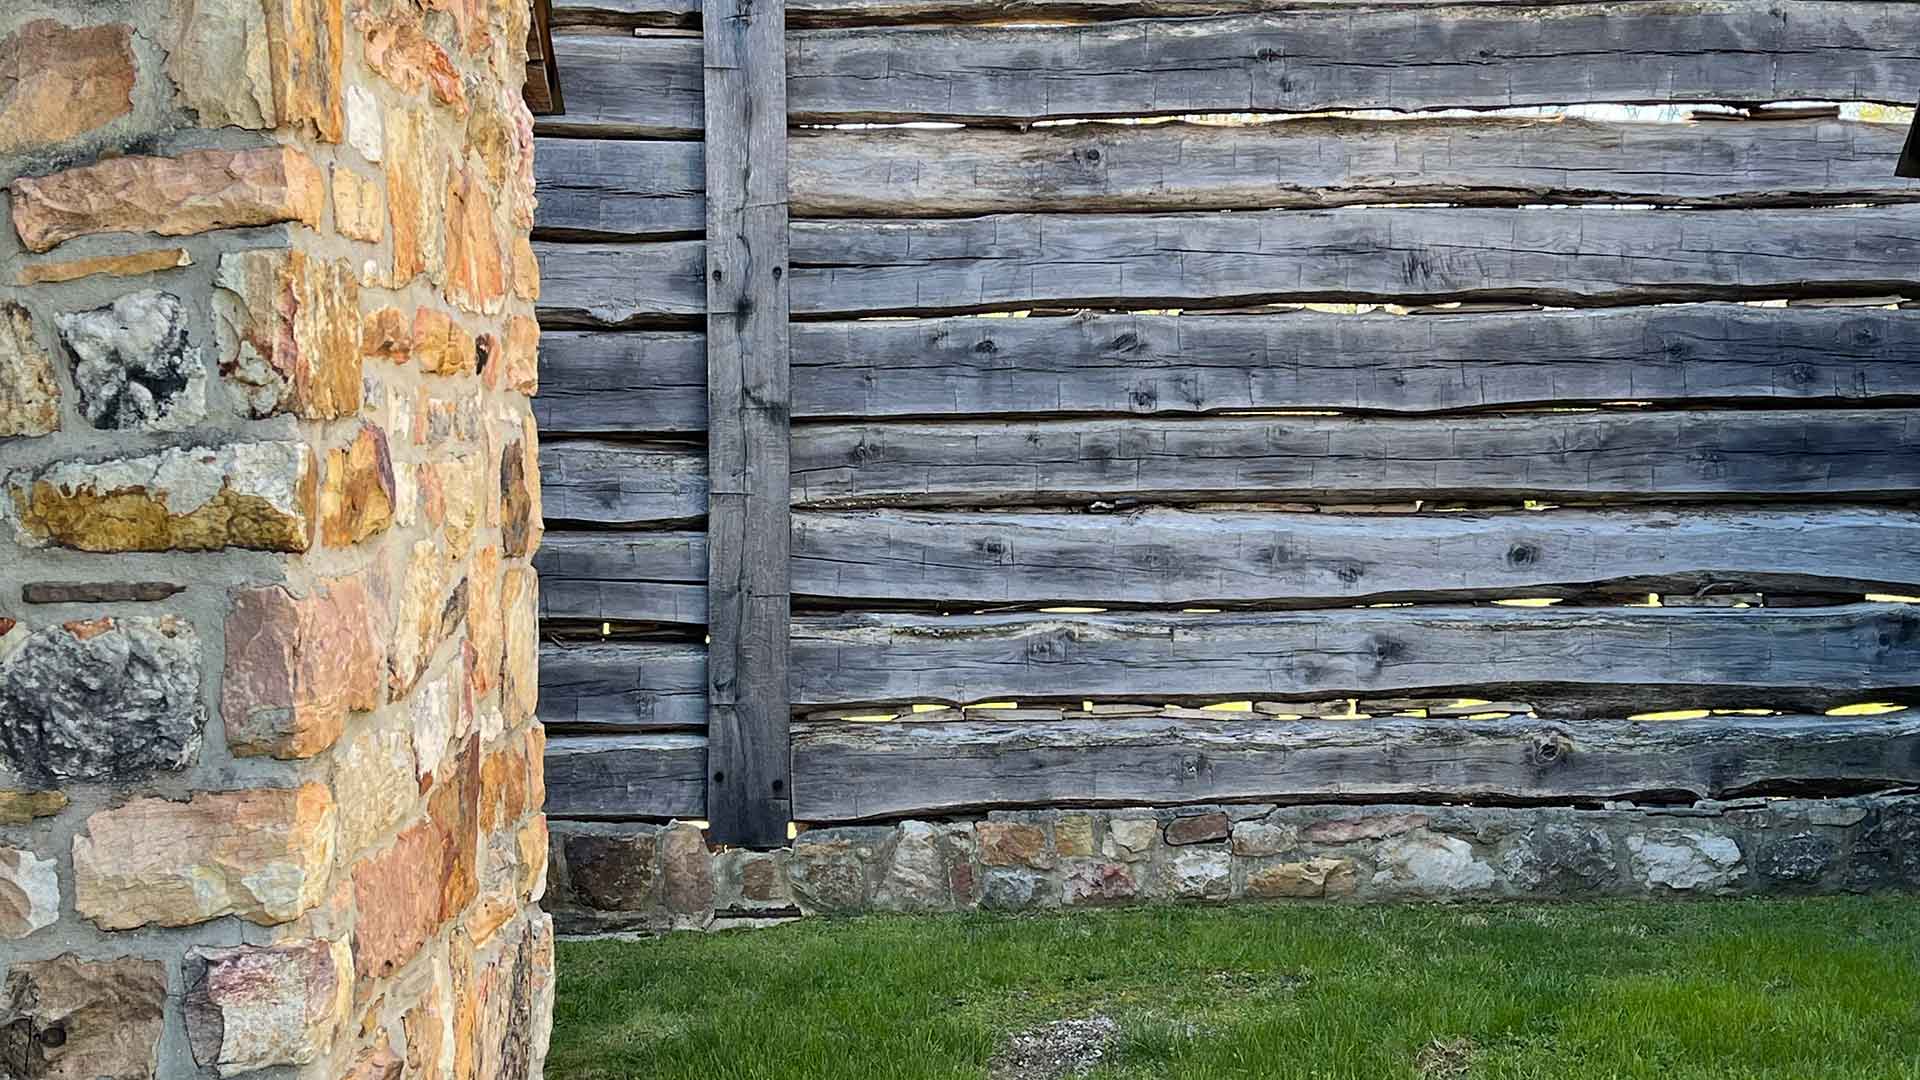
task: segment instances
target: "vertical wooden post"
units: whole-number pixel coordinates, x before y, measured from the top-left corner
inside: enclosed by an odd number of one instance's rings
[[[766,848],[785,844],[790,813],[788,664],[790,596],[787,115],[784,0],[707,0],[704,9],[709,425],[709,510],[708,815],[714,842]]]

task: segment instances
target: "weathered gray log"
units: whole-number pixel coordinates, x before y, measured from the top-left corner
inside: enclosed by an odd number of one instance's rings
[[[1411,420],[1309,417],[804,425],[793,432],[794,503],[809,506],[1033,506],[1098,502],[1302,501],[1348,503],[1395,499],[1613,501],[1743,497],[1904,499],[1920,491],[1920,416],[1907,411],[1825,411],[1586,413]]]
[[[549,531],[533,561],[540,576],[541,617],[548,620],[587,622],[643,622],[689,625],[706,624],[707,534],[678,532],[581,532]]]
[[[701,143],[685,141],[538,138],[534,158],[538,200],[534,225],[535,234],[548,238],[656,237],[702,233],[705,227],[705,179]]]
[[[854,220],[796,222],[792,242],[794,311],[811,315],[954,313],[1035,306],[1202,307],[1294,300],[1336,301],[1506,299],[1576,306],[1644,301],[1852,294],[1886,295],[1920,288],[1920,205],[1877,208],[1748,210],[1375,208],[1160,215],[1006,215],[918,222]]]
[[[548,816],[559,819],[669,818],[698,819],[705,815],[706,736],[693,735],[619,735],[551,739],[545,757]]]
[[[1901,695],[1920,688],[1920,611],[1900,604],[1798,609],[1617,608],[1613,609],[1399,608],[1202,615],[1012,615],[978,616],[855,615],[795,619],[792,690],[796,706],[816,707],[884,703],[1113,699],[1165,702],[1342,697],[1386,693],[1472,690],[1474,697],[1524,699],[1565,715],[1619,715],[1686,707],[1820,709],[1873,694]]]
[[[557,440],[542,445],[539,464],[546,521],[621,524],[690,522],[703,518],[707,511],[707,481],[704,455],[692,448],[582,440]]]
[[[1049,605],[1304,606],[1582,595],[1603,588],[1616,592],[1912,593],[1920,590],[1920,513],[1853,509],[1747,510],[1736,512],[1669,511],[1382,515],[1154,511],[1133,515],[878,512],[794,515],[794,592],[844,604]],[[622,544],[590,556],[593,577],[607,588],[623,573]],[[543,568],[543,600],[555,587]]]
[[[1373,202],[1441,202],[1465,205],[1634,201],[1690,205],[1792,205],[1903,200],[1920,193],[1920,182],[1894,177],[1885,162],[1898,155],[1905,130],[1895,125],[1822,120],[1774,123],[1634,124],[1532,119],[1361,121],[1328,118],[1233,127],[1179,123],[1132,126],[1094,124],[1016,132],[990,129],[799,132],[790,145],[795,213],[803,216],[926,217],[1023,211],[1098,211],[1305,208]],[[636,161],[639,184],[651,184],[654,170]]]
[[[1849,794],[1920,783],[1920,713],[1886,717],[1744,716],[1639,723],[1605,720],[1559,723],[1530,719],[1471,721],[1397,718],[1355,721],[1275,721],[1254,717],[1213,720],[1153,717],[1009,723],[980,720],[914,724],[814,722],[795,725],[795,816],[807,822],[851,821],[1029,806],[1169,805],[1198,802],[1391,799],[1538,802],[1590,802],[1639,796],[1723,798],[1753,793],[1819,790]]]
[[[1777,2],[1600,4],[1541,8],[1520,19],[1501,6],[1310,11],[1070,26],[822,30],[797,33],[789,42],[790,97],[796,120],[807,122],[937,119],[1012,123],[1050,118],[1345,109],[1490,108],[1587,102],[1870,100],[1906,104],[1920,94],[1920,71],[1909,43],[1920,39],[1920,10],[1910,3]]]
[[[1318,409],[1394,412],[1454,411],[1525,405],[1596,405],[1608,402],[1888,401],[1920,398],[1920,312],[1877,309],[1780,309],[1713,303],[1616,309],[1419,316],[1329,314],[1307,311],[1257,315],[1180,316],[1092,315],[1068,318],[895,320],[802,324],[794,334],[795,415],[810,418],[1024,414],[1149,414]],[[644,360],[624,365],[622,377],[646,380],[646,392],[681,375],[654,362],[655,347],[646,342]],[[568,356],[543,371],[542,396],[557,376],[566,394],[583,363]],[[620,410],[610,394],[582,413]],[[615,391],[628,384],[607,376],[595,384]]]
[[[896,22],[1039,21],[1201,16],[1237,12],[1378,6],[1378,0],[799,0],[788,5],[788,24],[794,27],[875,25]],[[552,11],[555,26],[698,27],[701,6],[699,0],[570,0]],[[1393,6],[1455,6],[1461,0],[1392,0]],[[1577,0],[1478,0],[1482,3],[1540,6]]]
[[[583,137],[658,138],[697,137],[703,126],[704,83],[699,38],[636,38],[629,34],[566,33],[554,35],[553,46],[565,90],[566,113],[536,118],[536,134]]]
[[[650,731],[698,729],[705,726],[705,649],[696,644],[601,641],[542,645],[541,654],[539,719],[556,731]]]
[[[547,331],[540,336],[540,393],[531,403],[542,434],[565,433],[654,434],[705,431],[707,412],[706,354],[704,333],[675,331]]]
[[[705,312],[705,243],[701,239],[638,244],[535,242],[533,247],[541,273],[542,296],[537,309],[542,325],[550,327],[642,325],[664,322],[684,322]]]
[[[708,815],[713,843],[768,848],[785,845],[790,817],[788,664],[789,574],[789,302],[784,0],[704,0],[707,131],[706,146],[708,468],[711,488],[708,522]]]

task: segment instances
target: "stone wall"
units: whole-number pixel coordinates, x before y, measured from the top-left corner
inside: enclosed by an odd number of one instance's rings
[[[1618,804],[1598,809],[1434,806],[1250,805],[998,812],[979,820],[826,828],[801,833],[790,848],[770,852],[708,851],[695,825],[555,822],[548,902],[563,932],[687,929],[792,915],[985,910],[1022,911],[1162,902],[1492,900],[1861,892],[1920,888],[1920,795],[1801,800],[1757,799],[1666,808]]]
[[[541,728],[534,722],[536,582],[528,561],[542,533],[528,396],[534,390],[531,121],[518,97],[525,64],[526,0],[8,0],[0,15],[0,635],[0,1078],[233,1076],[522,1078],[539,1075],[550,1008],[552,927],[537,905],[545,880]]]

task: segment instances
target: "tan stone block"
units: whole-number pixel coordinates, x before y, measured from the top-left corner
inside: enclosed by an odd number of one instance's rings
[[[1350,859],[1314,858],[1301,862],[1286,862],[1258,868],[1248,873],[1244,895],[1254,898],[1320,898],[1332,895],[1348,895],[1358,886],[1355,864]]]
[[[318,227],[325,204],[325,179],[317,166],[305,155],[288,147],[190,151],[175,157],[127,156],[34,178],[17,178],[11,185],[14,225],[27,249],[42,252],[75,237],[106,232],[150,232],[168,236],[190,235],[220,229],[296,221]]]
[[[325,143],[339,143],[344,135],[343,62],[345,53],[343,0],[265,0],[268,15],[269,57],[279,126],[303,125]]]
[[[1224,840],[1228,838],[1231,830],[1231,824],[1226,814],[1220,811],[1200,814],[1186,814],[1175,817],[1165,828],[1165,840],[1168,845],[1179,846]]]
[[[518,831],[516,837],[520,856],[521,878],[518,884],[518,895],[527,902],[536,902],[541,898],[546,880],[550,837],[546,815],[534,814]]]
[[[164,248],[124,255],[111,255],[31,264],[21,269],[17,277],[18,283],[24,286],[38,284],[67,282],[88,277],[126,277],[139,276],[192,265],[191,254],[182,248]]]
[[[340,547],[358,543],[387,529],[393,521],[395,502],[394,468],[385,433],[374,425],[362,423],[352,443],[330,451],[319,496],[321,541],[329,546]]]
[[[471,376],[477,372],[476,340],[445,312],[430,308],[421,308],[414,314],[412,352],[422,370],[434,374]]]
[[[258,418],[287,411],[307,419],[331,419],[355,415],[360,410],[363,374],[358,281],[349,262],[312,259],[301,251],[252,251],[223,254],[216,277],[215,311],[221,347],[221,371],[243,387],[250,411]]]
[[[398,701],[407,696],[428,666],[435,652],[464,614],[464,597],[460,597],[461,611],[450,620],[449,574],[446,559],[435,543],[427,539],[414,543],[402,581],[399,608],[388,666],[388,700]]]
[[[429,818],[440,836],[444,853],[439,893],[441,901],[439,916],[443,922],[453,918],[477,896],[481,835],[481,758],[480,739],[470,736],[452,766],[429,795]]]
[[[485,475],[481,457],[472,453],[461,453],[448,459],[424,464],[419,477],[423,509],[429,522],[440,529],[450,557],[457,560],[466,557],[483,512]],[[498,569],[497,551],[494,566]]]
[[[426,790],[435,782],[444,761],[457,724],[457,711],[459,707],[459,691],[454,673],[449,670],[436,677],[422,681],[409,700],[409,714],[414,737],[417,780],[421,790]]]
[[[57,546],[95,552],[210,550],[231,547],[298,553],[310,547],[315,498],[314,467],[309,449],[298,443],[265,442],[166,450],[149,456],[94,462],[62,461],[34,473],[14,474],[10,486],[11,515],[21,541],[30,546]]]
[[[310,1064],[324,1055],[351,1002],[350,964],[342,948],[328,941],[309,939],[258,946],[192,949],[187,953],[188,988],[182,1005],[188,1039],[195,1061],[225,1077],[267,1067]]]
[[[469,171],[461,170],[455,174],[449,191],[445,227],[446,293],[455,304],[470,312],[498,312],[506,295],[505,268],[501,252],[499,231],[494,222],[491,199],[486,189]]]
[[[157,1075],[159,1048],[165,1026],[167,978],[163,962],[128,957],[88,961],[70,953],[47,960],[15,960],[7,972],[4,997],[0,997],[0,1016],[7,1016],[8,1056],[0,1058],[11,1074],[33,1080],[153,1080]],[[16,1054],[27,1055],[29,1072],[12,1073]]]
[[[65,809],[69,802],[68,797],[60,791],[34,791],[0,790],[0,825],[21,825],[38,818],[52,816]]]
[[[88,819],[86,833],[73,839],[76,910],[104,930],[122,930],[148,925],[187,926],[231,914],[263,926],[289,922],[322,902],[334,851],[335,811],[326,787],[308,783],[297,789],[269,789],[197,794],[186,804],[159,799],[137,799],[122,807],[97,812]]]
[[[176,101],[196,113],[203,127],[230,126],[256,130],[269,129],[277,124],[268,20],[262,0],[175,0],[180,34],[169,49],[167,71],[176,89]]]
[[[397,365],[405,365],[411,357],[412,339],[412,321],[406,313],[395,307],[384,307],[363,316],[361,334],[361,352],[365,361],[383,361]]]
[[[404,729],[389,727],[363,731],[338,752],[333,771],[335,800],[339,806],[340,850],[348,857],[382,840],[405,822],[419,798],[415,755],[410,734]]]
[[[60,392],[51,355],[40,343],[30,312],[22,305],[0,302],[0,437],[46,435],[60,428]]]
[[[30,850],[0,846],[0,940],[23,938],[58,921],[60,909],[60,886],[56,864],[53,859],[40,857]]]
[[[538,393],[538,346],[540,331],[537,321],[528,317],[515,315],[509,319],[501,361],[502,381],[507,387],[530,397]]]
[[[501,685],[501,707],[507,727],[516,726],[536,715],[538,699],[538,579],[531,567],[511,567],[506,573],[502,589],[502,616],[504,620],[504,642]]]
[[[501,489],[501,520],[503,553],[511,557],[529,557],[537,551],[544,529],[542,518],[540,480],[537,458],[537,435],[530,416],[523,420],[521,438],[508,444],[503,450],[500,463]]]
[[[480,798],[481,828],[485,833],[491,834],[511,826],[522,818],[530,808],[532,770],[539,764],[528,759],[526,736],[522,736],[509,740],[500,748],[483,758],[480,774],[481,794]]]
[[[474,652],[474,661],[469,672],[470,690],[477,697],[483,698],[493,690],[501,675],[503,656],[505,613],[501,605],[501,562],[498,547],[488,546],[477,551],[469,572],[467,624],[468,640]]]
[[[335,164],[332,175],[336,231],[347,238],[377,244],[384,238],[387,216],[384,194],[378,183],[364,178],[349,168]]]
[[[975,835],[979,846],[980,860],[986,866],[1020,866],[1042,869],[1053,867],[1054,857],[1044,828],[1034,824],[986,821],[975,824]]]
[[[364,56],[369,67],[405,94],[413,95],[430,88],[435,101],[464,114],[468,104],[459,71],[447,53],[428,34],[418,10],[409,3],[395,3],[391,0],[355,0],[353,23],[364,39]]]
[[[132,112],[132,91],[136,82],[136,62],[131,46],[131,28],[123,24],[71,28],[49,18],[28,22],[0,40],[0,157],[53,146],[106,125]]]
[[[393,285],[400,288],[422,273],[437,281],[443,272],[442,224],[446,207],[448,155],[433,133],[430,116],[422,109],[400,109],[386,113],[383,164],[387,182],[387,200],[392,229]]]
[[[532,247],[530,236],[523,231],[517,231],[510,241],[511,277],[513,293],[517,298],[528,301],[539,300],[541,288],[540,268]]]
[[[402,833],[390,848],[353,864],[352,877],[358,917],[354,931],[352,949],[356,973],[362,980],[385,978],[413,959],[440,924],[440,878],[445,869],[446,847],[432,822],[421,822]]]
[[[1094,819],[1092,815],[1081,813],[1070,813],[1062,815],[1055,827],[1055,839],[1056,853],[1063,857],[1090,857],[1095,853],[1094,842]]]
[[[323,752],[340,737],[348,711],[370,711],[383,702],[385,630],[363,583],[354,577],[321,581],[306,598],[297,600],[278,585],[237,591],[226,625],[226,663],[222,694],[222,712],[229,749],[237,755],[270,755],[281,758],[302,758]]]
[[[400,1080],[403,1074],[404,1061],[389,1045],[365,1049],[355,1056],[342,1080]]]

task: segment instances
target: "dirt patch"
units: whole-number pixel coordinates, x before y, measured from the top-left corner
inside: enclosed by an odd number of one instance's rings
[[[1456,1080],[1467,1073],[1475,1056],[1477,1048],[1469,1038],[1462,1037],[1448,1040],[1434,1039],[1416,1054],[1415,1067],[1423,1080]]]
[[[1118,1033],[1117,1024],[1108,1016],[1096,1015],[1086,1018],[1062,1020],[1020,1032],[1010,1037],[989,1061],[990,1080],[1056,1080],[1085,1074],[1104,1058]]]

